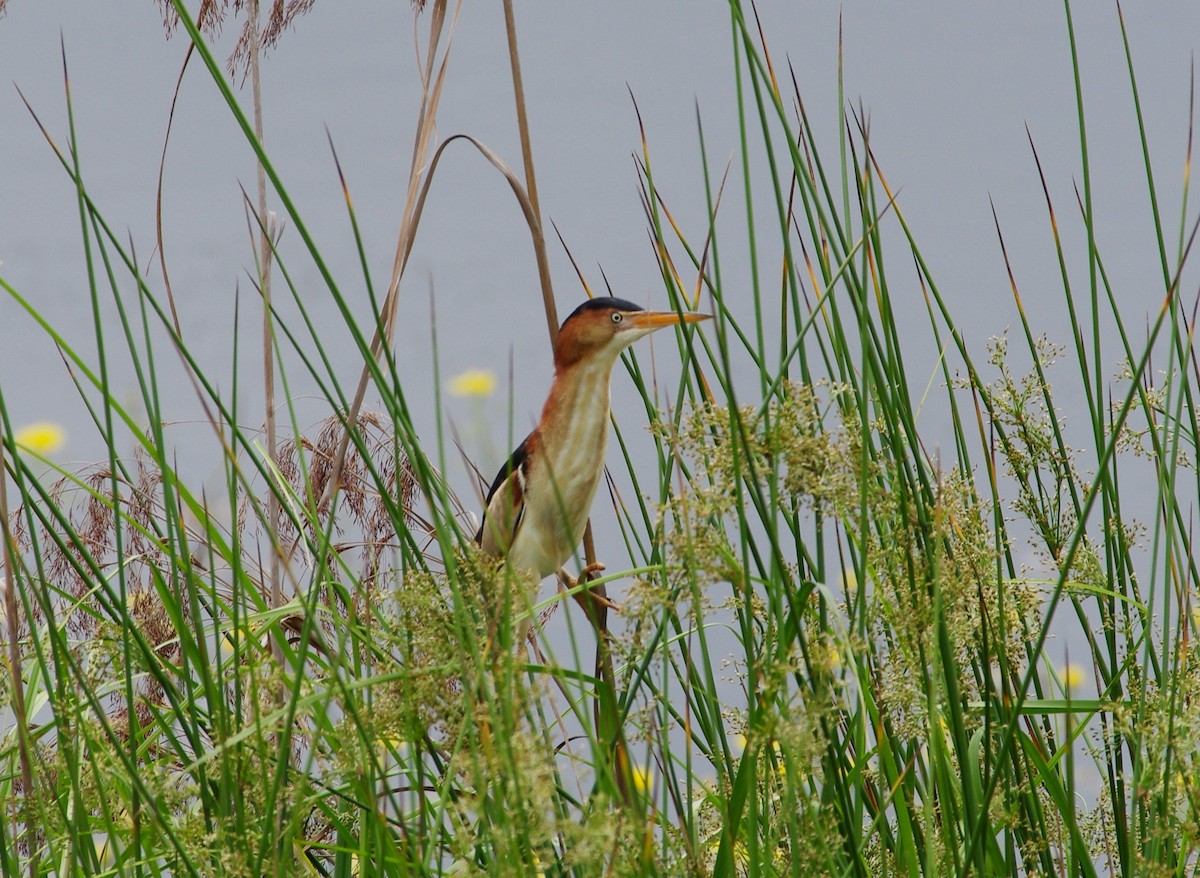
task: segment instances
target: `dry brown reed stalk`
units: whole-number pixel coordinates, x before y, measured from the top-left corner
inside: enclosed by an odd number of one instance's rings
[[[535,170],[519,56],[518,41],[512,0],[504,0],[505,21],[518,125],[525,176],[525,188],[534,222],[530,224],[552,352],[557,339],[558,322],[537,191]],[[615,693],[615,675],[612,664],[610,634],[607,623],[608,608],[611,604],[604,583],[577,592],[576,599],[595,631],[597,641],[594,670],[597,677]],[[622,731],[618,726],[613,744],[613,759],[617,785],[628,805],[634,800],[626,769],[629,761]],[[592,526],[590,518],[585,527],[583,540],[585,561],[588,571],[598,568]],[[597,730],[601,728],[601,703],[598,697],[593,703]],[[586,576],[590,579],[595,575],[589,571]]]
[[[265,428],[265,449],[270,467],[278,468],[278,443],[276,413],[271,274],[273,243],[269,234],[265,170],[261,159],[256,157],[256,178],[259,243],[257,282],[262,304],[262,360],[264,384]],[[260,145],[264,145],[264,133],[260,67],[259,0],[248,0],[247,18],[242,35],[234,52],[235,59],[245,45],[251,83],[255,137]],[[280,560],[281,546],[278,533],[273,529],[269,534],[270,547],[268,577],[271,607],[279,607],[283,602],[282,573]],[[284,0],[275,0],[265,37],[272,26],[283,27]],[[268,521],[276,522],[280,514],[278,495],[272,491],[267,495]],[[282,645],[273,639],[273,652],[278,663],[283,661]],[[311,4],[311,0],[289,4],[294,11]],[[284,695],[282,690],[278,693],[281,701]]]
[[[432,6],[424,65],[421,69],[422,92],[405,201],[391,276],[371,344],[371,356],[377,360],[393,342],[400,284],[412,247],[420,217],[421,192],[432,177],[434,163],[429,162],[431,144],[436,132],[436,117],[446,73],[455,22],[461,8],[461,0],[456,2],[447,40],[439,61],[438,51],[446,23],[448,0],[435,0]],[[349,411],[347,423],[353,423],[358,417],[371,375],[370,366],[364,365]],[[339,490],[340,473],[350,440],[348,429],[343,436],[333,461],[333,475],[328,488],[329,499]],[[415,4],[417,14],[424,11],[423,4]]]
[[[246,15],[241,34],[228,62],[231,73],[240,67],[249,75],[251,82],[255,137],[261,145],[265,141],[261,87],[261,51],[277,44],[283,33],[297,17],[310,10],[316,0],[273,0],[264,26],[260,28],[260,0],[203,0],[196,18],[198,28],[212,36],[219,30],[227,14],[245,11]],[[250,228],[257,226],[258,249],[255,283],[262,300],[262,331],[266,453],[271,465],[278,466],[278,434],[277,429],[271,283],[273,252],[271,218],[267,208],[266,174],[261,159],[256,159],[256,221]],[[165,261],[161,223],[163,181],[167,144],[183,74],[194,47],[189,45],[177,82],[160,162],[156,214],[159,261],[177,334],[182,335]],[[280,542],[274,538],[269,559],[268,579],[272,606],[280,606],[283,592]],[[159,0],[168,36],[179,23],[179,15],[170,0]],[[272,493],[267,497],[268,521],[277,521],[280,514],[278,498]]]
[[[294,20],[312,7],[315,0],[273,0],[264,26],[260,27],[260,0],[203,0],[196,18],[198,26],[210,35],[216,34],[228,13],[246,12],[241,33],[228,63],[231,73],[240,67],[250,77],[255,137],[261,146],[265,138],[261,85],[261,51],[275,45]],[[257,226],[258,249],[254,282],[262,300],[262,361],[264,389],[266,455],[271,466],[278,467],[279,445],[277,425],[271,282],[274,247],[271,217],[267,205],[266,171],[260,158],[256,158],[256,223],[251,224],[252,237]],[[189,46],[177,83],[159,170],[157,221],[159,260],[177,333],[182,335],[166,268],[161,226],[161,201],[167,142],[184,71],[195,47]],[[272,534],[267,573],[271,606],[283,604],[282,548],[277,534]],[[169,0],[160,0],[168,35],[179,22],[179,14]],[[280,517],[279,500],[273,492],[267,496],[267,520],[275,523]],[[283,659],[276,643],[276,659]]]
[[[535,172],[523,84],[520,66],[517,36],[512,0],[505,0],[504,5],[506,29],[513,83],[518,127],[521,145],[525,177],[525,187],[538,226],[534,233],[534,246],[544,307],[552,349],[557,337],[558,323],[557,314],[546,250]]]

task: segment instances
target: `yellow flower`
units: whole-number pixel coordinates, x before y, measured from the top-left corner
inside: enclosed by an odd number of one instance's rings
[[[787,774],[787,767],[786,758],[778,740],[772,740],[771,744],[776,762],[776,773],[780,782],[786,782]]]
[[[41,455],[49,455],[61,449],[66,444],[66,432],[60,425],[50,422],[43,421],[30,424],[18,429],[14,436],[16,444],[34,453]]]
[[[1078,688],[1085,680],[1083,668],[1078,665],[1069,663],[1064,666],[1061,671],[1062,682],[1065,690],[1070,691]]]
[[[638,792],[644,795],[650,788],[651,777],[649,771],[641,766],[635,765],[631,767],[633,783]]]
[[[488,396],[494,391],[496,384],[496,377],[490,370],[470,369],[451,379],[449,386],[450,393],[455,396],[466,397],[483,397]]]

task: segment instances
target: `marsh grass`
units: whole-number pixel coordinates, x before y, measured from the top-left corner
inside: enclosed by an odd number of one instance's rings
[[[371,277],[333,278],[195,23],[180,3],[172,7],[261,161],[264,178],[344,317],[366,365],[356,392],[344,392],[257,198],[260,278],[273,271],[301,315],[293,324],[268,305],[267,345],[292,349],[328,403],[328,420],[305,432],[285,395],[278,444],[238,425],[235,404],[199,371],[163,300],[91,200],[74,151],[59,153],[76,186],[99,345],[90,361],[70,347],[19,290],[0,285],[61,346],[110,458],[82,471],[64,471],[18,445],[1,396],[6,667],[0,691],[7,730],[0,742],[0,869],[4,874],[973,875],[1192,875],[1200,856],[1200,727],[1195,554],[1191,540],[1197,486],[1192,235],[1185,175],[1177,233],[1159,210],[1159,181],[1145,164],[1162,269],[1158,301],[1148,315],[1123,313],[1108,279],[1095,220],[1082,99],[1079,202],[1067,212],[1088,234],[1082,253],[1063,247],[1047,181],[1047,231],[1058,251],[1071,338],[1060,347],[1027,322],[986,349],[969,351],[876,157],[862,113],[846,112],[836,144],[819,139],[751,8],[730,2],[741,146],[729,168],[712,165],[699,127],[708,216],[676,217],[655,181],[652,142],[643,134],[638,169],[666,303],[713,309],[714,323],[677,338],[680,369],[665,383],[632,353],[623,364],[646,405],[646,424],[616,423],[613,466],[627,467],[636,490],[609,503],[629,549],[630,570],[610,569],[592,588],[613,585],[621,619],[563,606],[568,643],[512,644],[513,628],[568,601],[564,591],[536,604],[469,545],[474,523],[430,462],[442,459],[441,439],[416,436],[390,349],[403,271],[440,156],[432,137],[454,15],[443,2],[426,9],[425,89],[395,266],[382,300]],[[167,451],[153,364],[166,355],[184,362],[222,450],[223,493],[192,488]],[[110,340],[131,351],[151,429],[142,429],[108,384]],[[910,373],[915,352],[896,315],[924,304],[936,355],[934,381]],[[542,249],[529,131],[523,123],[524,180],[475,144],[508,180]],[[945,435],[922,434],[916,415],[935,401],[948,415]],[[1065,423],[1054,394],[1082,395],[1088,422]],[[738,189],[751,223],[724,223],[719,204]],[[366,291],[374,323],[357,325],[348,289]],[[654,479],[638,478],[633,447],[654,446]],[[378,413],[361,407],[366,386],[383,401]],[[118,320],[102,323],[100,300],[111,297]],[[138,444],[130,458],[115,452],[130,432]],[[1070,644],[1065,667],[1050,639]],[[516,79],[515,22],[507,16]]]

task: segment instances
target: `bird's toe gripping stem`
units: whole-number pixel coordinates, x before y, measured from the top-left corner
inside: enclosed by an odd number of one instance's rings
[[[558,571],[560,579],[568,589],[572,590],[584,583],[584,588],[574,591],[573,595],[589,619],[593,619],[597,611],[604,615],[609,610],[620,613],[620,607],[608,597],[606,588],[603,583],[592,585],[587,584],[599,573],[606,569],[604,563],[592,562],[583,569],[578,578],[571,577],[563,568]]]

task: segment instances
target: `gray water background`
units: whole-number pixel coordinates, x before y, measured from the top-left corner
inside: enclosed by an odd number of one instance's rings
[[[1079,289],[1084,289],[1083,234],[1073,206],[1080,151],[1064,9],[1036,1],[984,7],[921,1],[905,4],[762,3],[761,13],[778,71],[793,66],[827,161],[837,156],[839,13],[843,15],[845,99],[869,113],[873,147],[972,350],[1017,322],[988,202],[994,200],[1030,320],[1059,341],[1068,342],[1057,262],[1025,126],[1037,143]],[[721,2],[633,4],[517,3],[517,17],[543,213],[557,224],[596,289],[602,266],[617,294],[654,308],[666,305],[639,200],[633,157],[641,149],[631,90],[644,118],[658,185],[693,241],[701,242],[707,222],[695,119],[699,107],[713,164],[719,169],[738,146],[730,24]],[[86,355],[95,347],[74,191],[10,83],[19,87],[60,145],[67,141],[60,44],[65,48],[85,180],[111,224],[136,242],[140,264],[152,262],[156,179],[167,115],[187,41],[163,38],[158,10],[149,1],[11,0],[0,40],[0,273]],[[325,1],[300,20],[263,67],[267,149],[334,273],[367,317],[357,257],[325,132],[333,139],[345,169],[375,282],[383,286],[390,270],[407,175],[418,92],[411,11],[407,3]],[[483,470],[494,471],[514,438],[529,429],[550,380],[549,356],[528,232],[504,180],[465,147],[451,151],[435,184],[404,285],[396,354],[419,431],[434,437],[430,289],[435,293],[443,375],[478,366],[501,375],[501,391],[486,402],[445,398],[446,414]],[[205,371],[230,387],[235,293],[240,290],[243,316],[239,417],[251,428],[262,422],[257,303],[246,271],[253,265],[240,188],[254,189],[253,156],[202,68],[193,62],[182,89],[166,167],[164,241],[185,335]],[[1112,3],[1075,7],[1101,251],[1132,328],[1160,305],[1162,286],[1120,33]],[[1164,216],[1177,217],[1187,138],[1190,64],[1200,38],[1200,4],[1167,2],[1125,9]],[[439,126],[441,135],[468,132],[520,167],[501,7],[467,2],[457,27]],[[0,384],[13,423],[48,419],[66,425],[71,442],[58,457],[69,466],[105,456],[54,347],[12,301],[0,298]],[[221,471],[189,384],[162,344],[158,371],[181,467],[201,482],[220,482]],[[345,386],[353,386],[362,364],[323,285],[290,229],[283,248]],[[918,285],[895,249],[889,281],[907,331],[913,386],[921,388],[937,364]],[[584,298],[567,258],[556,243],[550,247],[560,315]],[[599,555],[617,569],[625,555],[610,512],[598,517]],[[619,370],[614,387],[617,418],[636,424],[643,416]],[[736,176],[721,211],[728,230],[745,218]],[[474,495],[470,477],[452,455],[446,471],[461,497]],[[651,440],[631,430],[635,463],[651,472]],[[748,278],[744,252],[724,254],[725,278]],[[665,376],[678,372],[673,345],[659,344],[655,362]],[[311,402],[312,390],[289,355],[293,394]],[[227,56],[238,28],[230,24],[217,42],[218,56]],[[118,368],[114,384],[135,397],[132,371]],[[327,413],[315,404],[301,410],[307,427]],[[1075,410],[1068,387],[1059,397],[1070,424]],[[924,425],[937,437],[938,413],[932,408]]]

